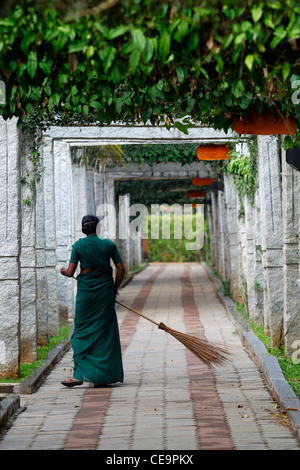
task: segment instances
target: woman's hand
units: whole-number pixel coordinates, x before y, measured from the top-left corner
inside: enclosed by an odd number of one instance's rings
[[[60,273],[63,275],[68,277],[72,277],[74,274],[76,270],[77,266],[77,264],[70,263],[67,269],[65,267],[61,268]]]

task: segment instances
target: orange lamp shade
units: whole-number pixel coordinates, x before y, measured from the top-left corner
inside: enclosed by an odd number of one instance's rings
[[[205,192],[203,191],[194,191],[192,190],[187,192],[187,197],[190,198],[198,198],[205,197]]]
[[[197,158],[200,160],[210,161],[213,160],[220,160],[229,159],[230,157],[230,152],[229,148],[225,145],[202,145],[198,147],[197,152]]]
[[[232,127],[234,131],[240,134],[261,135],[269,135],[278,134],[291,135],[296,132],[296,122],[295,117],[292,116],[280,115],[276,112],[268,110],[264,111],[261,114],[254,110],[247,116],[242,117],[234,116],[233,119]]]
[[[192,178],[192,184],[196,186],[204,186],[209,185],[215,180],[212,178]]]

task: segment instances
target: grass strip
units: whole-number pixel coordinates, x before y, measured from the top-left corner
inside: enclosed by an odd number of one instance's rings
[[[37,360],[31,363],[20,363],[20,369],[19,376],[16,380],[8,377],[2,378],[0,379],[0,383],[21,383],[26,379],[37,369],[43,364],[43,362],[51,350],[56,346],[64,342],[68,337],[69,333],[73,326],[71,325],[59,327],[59,334],[56,336],[49,336],[48,344],[43,346],[38,346],[37,351]]]

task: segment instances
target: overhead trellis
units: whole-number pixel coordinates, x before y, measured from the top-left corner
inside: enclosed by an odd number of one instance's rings
[[[0,98],[0,114],[5,118],[31,116],[39,126],[93,123],[110,124],[114,121],[163,123],[169,128],[172,124],[184,132],[197,120],[218,129],[229,130],[234,116],[246,115],[254,108],[261,112],[266,108],[295,115],[299,126],[299,95],[300,6],[298,1],[288,0],[284,2],[269,0],[264,2],[248,0],[202,1],[130,0],[78,1],[75,6],[69,1],[6,0],[2,6],[0,22],[0,77],[6,88],[5,104]]]

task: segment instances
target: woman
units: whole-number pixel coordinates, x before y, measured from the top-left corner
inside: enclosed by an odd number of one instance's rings
[[[74,330],[71,340],[71,344],[73,349],[74,367],[73,377],[62,382],[66,386],[81,385],[84,381],[93,383],[95,387],[118,382],[123,382],[123,368],[118,324],[115,309],[115,297],[124,275],[125,270],[116,245],[108,239],[99,238],[96,233],[96,229],[99,219],[91,214],[82,218],[82,230],[87,236],[78,240],[73,246],[69,266],[61,269],[61,274],[69,277],[73,277],[79,261],[81,266],[81,271],[77,278],[77,289],[75,313]],[[110,259],[114,262],[117,270],[115,284],[113,280]]]

